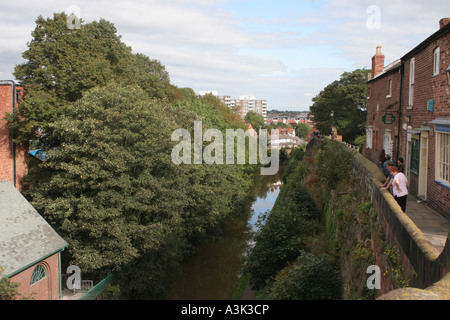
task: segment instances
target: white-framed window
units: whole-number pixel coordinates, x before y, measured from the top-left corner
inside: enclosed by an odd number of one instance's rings
[[[434,50],[433,61],[433,76],[435,76],[439,74],[440,62],[440,47],[438,47]]]
[[[389,79],[388,82],[388,86],[387,90],[388,94],[387,94],[386,98],[390,98],[392,94],[392,79]]]
[[[386,155],[390,155],[392,158],[393,146],[392,139],[392,135],[391,130],[387,129],[386,128],[383,140],[383,148],[385,151]]]
[[[450,126],[448,132],[442,131],[436,131],[436,181],[437,181],[445,185],[450,187]]]
[[[414,102],[414,90],[415,72],[415,58],[412,58],[410,62],[410,68],[409,87],[409,104],[408,102],[409,107],[412,107]]]
[[[368,149],[372,149],[373,147],[373,129],[372,127],[368,127],[366,130],[366,146]]]

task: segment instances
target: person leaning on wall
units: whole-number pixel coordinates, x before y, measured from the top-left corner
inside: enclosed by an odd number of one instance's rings
[[[406,204],[408,193],[407,184],[408,186],[408,181],[406,177],[403,173],[399,172],[399,171],[398,167],[393,166],[389,168],[390,174],[394,177],[392,185],[393,185],[393,194],[395,199],[400,206],[403,212],[405,212],[406,208]]]
[[[385,183],[383,185],[379,185],[380,190],[389,190],[392,185],[394,177],[391,173],[390,174],[389,168],[394,166],[394,163],[391,161],[386,164],[389,174],[387,178],[386,179]]]

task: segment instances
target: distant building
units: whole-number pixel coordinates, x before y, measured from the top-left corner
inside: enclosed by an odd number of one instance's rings
[[[61,276],[61,263],[60,254],[68,245],[39,214],[12,184],[7,180],[2,180],[0,185],[0,266],[5,268],[4,275],[11,279],[11,281],[20,283],[19,292],[28,295],[34,291],[34,300],[59,300],[62,291]]]
[[[256,99],[256,96],[239,96],[239,99],[233,99],[228,95],[219,95],[218,91],[207,91],[203,90],[198,92],[200,96],[211,94],[217,97],[220,101],[228,106],[232,110],[242,118],[240,119],[245,119],[248,112],[252,111],[262,115],[266,121],[267,115],[267,100],[262,100]]]

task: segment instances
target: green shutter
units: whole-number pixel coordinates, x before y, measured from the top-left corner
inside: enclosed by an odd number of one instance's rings
[[[411,160],[410,171],[416,174],[417,175],[419,174],[420,154],[420,143],[419,138],[412,138],[411,142],[412,147],[411,154]]]

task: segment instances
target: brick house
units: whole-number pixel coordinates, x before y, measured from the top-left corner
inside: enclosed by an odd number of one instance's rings
[[[367,107],[368,116],[366,123],[366,137],[367,141],[364,155],[379,165],[380,160],[379,158],[382,150],[393,158],[397,153],[399,149],[399,135],[398,130],[400,121],[399,116],[400,106],[399,102],[401,77],[400,72],[401,61],[397,60],[385,67],[384,66],[384,56],[381,51],[381,46],[378,46],[376,54],[372,59],[372,73],[368,82]]]
[[[29,152],[27,143],[18,144],[13,142],[13,138],[5,120],[4,120],[6,112],[13,113],[18,106],[24,94],[24,88],[20,86],[16,85],[14,81],[0,81],[0,180],[8,179],[18,190],[22,190],[23,186],[22,178],[28,173],[28,166]]]
[[[367,122],[366,120],[367,139],[364,155],[376,163],[379,152],[383,149],[396,161],[399,157],[403,157],[405,161],[405,173],[408,177],[410,193],[416,195],[426,201],[428,205],[450,219],[450,33],[450,17],[440,20],[440,29],[398,60],[380,71],[381,58],[381,49],[377,48],[377,53],[373,59],[373,72],[373,77],[368,82]]]
[[[68,245],[39,214],[14,186],[7,180],[2,180],[0,185],[0,266],[5,268],[3,275],[9,277],[11,281],[20,283],[19,292],[27,295],[34,291],[33,300],[56,300],[60,298],[62,288],[61,275],[61,263],[60,254]]]

